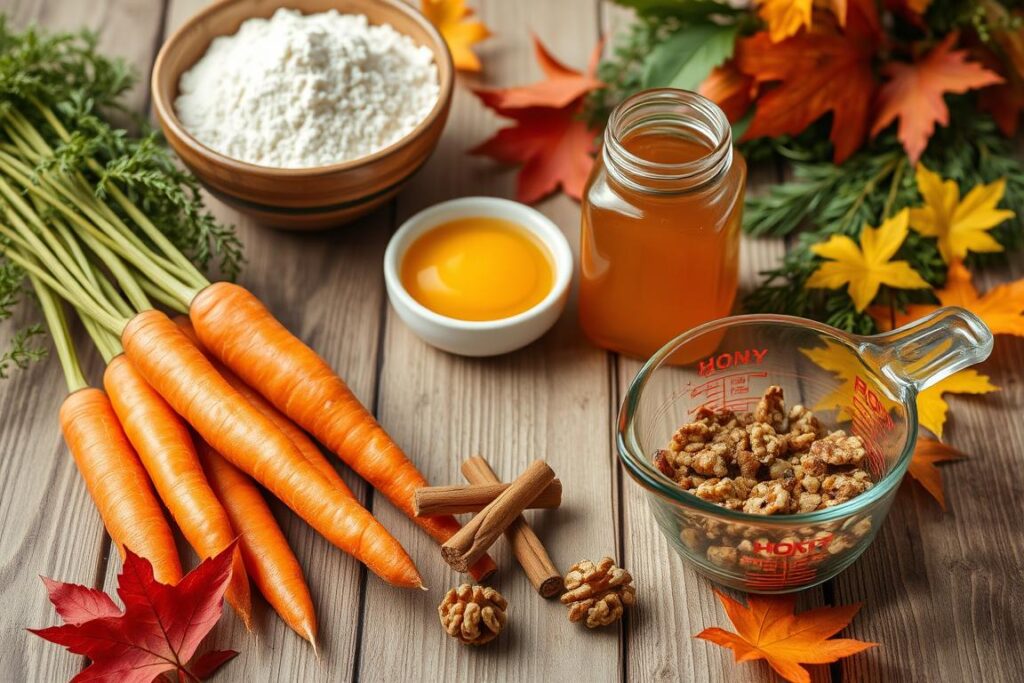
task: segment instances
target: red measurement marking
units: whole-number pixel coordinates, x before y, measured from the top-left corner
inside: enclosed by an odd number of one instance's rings
[[[885,440],[885,436],[894,429],[895,423],[881,399],[867,384],[862,377],[856,376],[854,383],[854,394],[852,398],[852,433],[861,437],[865,444],[869,468],[874,475],[878,476],[884,469],[885,463],[880,444]]]
[[[795,558],[775,558],[743,557],[740,564],[749,567],[744,582],[750,589],[761,590],[774,590],[803,585],[809,583],[815,579],[818,571],[817,567],[825,558],[824,556],[809,555]]]
[[[760,365],[766,357],[768,348],[758,349],[751,348],[716,354],[698,362],[698,374],[702,376],[710,376],[718,372],[746,365]]]
[[[744,556],[740,558],[740,566],[746,569],[745,585],[753,589],[770,590],[796,586],[811,582],[817,575],[817,566],[829,556],[826,551],[833,539],[833,534],[818,538],[794,541],[766,542],[754,542],[754,551],[761,554],[754,556]]]
[[[752,393],[751,379],[765,379],[768,375],[767,371],[756,372],[736,373],[729,375],[725,375],[690,388],[690,399],[702,399],[699,405],[690,410],[690,414],[695,414],[701,407],[713,410],[729,410],[738,411],[747,410],[755,406],[760,398],[756,393]]]

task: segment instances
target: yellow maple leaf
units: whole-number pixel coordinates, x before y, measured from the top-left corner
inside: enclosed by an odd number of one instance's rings
[[[442,35],[449,48],[455,68],[459,70],[477,72],[481,70],[480,60],[470,47],[492,35],[489,29],[483,22],[471,19],[474,11],[465,6],[464,0],[421,0],[421,11]]]
[[[807,281],[806,287],[836,289],[848,284],[848,292],[858,312],[862,311],[872,302],[882,284],[895,288],[906,289],[930,288],[929,284],[905,261],[891,261],[893,257],[903,243],[908,233],[908,211],[904,209],[875,228],[865,224],[860,235],[860,245],[846,235],[832,235],[828,241],[810,247],[813,253],[828,260],[820,265]]]
[[[834,374],[839,383],[833,387],[814,404],[812,411],[826,411],[835,409],[837,421],[849,420],[852,416],[852,405],[855,389],[855,378],[864,371],[864,367],[852,350],[838,343],[827,339],[823,339],[825,346],[821,348],[799,349],[802,353],[820,368]]]
[[[812,409],[816,411],[836,410],[836,421],[852,420],[852,407],[856,390],[855,382],[858,376],[864,376],[868,371],[853,351],[839,343],[824,339],[824,347],[799,350],[819,368],[835,374],[837,383],[815,403]],[[969,368],[957,373],[920,392],[917,398],[918,418],[921,425],[941,438],[948,411],[948,405],[943,397],[945,393],[985,394],[999,389],[990,382],[989,377]],[[880,400],[889,402],[882,392],[878,392]],[[896,405],[887,405],[888,410]]]
[[[957,306],[971,311],[984,321],[993,334],[1008,334],[1024,336],[1024,278],[997,286],[980,295],[972,283],[970,273],[961,261],[957,260],[949,265],[946,283],[943,289],[934,292],[942,306]],[[931,313],[940,306],[932,304],[912,304],[907,306],[905,312],[893,311],[891,307],[872,307],[869,311],[882,331],[893,328],[893,323],[898,327]]]
[[[989,377],[969,368],[957,373],[920,392],[917,398],[918,418],[920,424],[941,439],[948,412],[948,405],[942,395],[946,393],[969,394],[983,394],[996,391],[1000,388],[992,384]]]
[[[965,257],[968,252],[987,253],[1003,251],[1002,247],[987,231],[1015,215],[1012,211],[996,208],[1005,193],[1005,178],[992,183],[975,185],[961,200],[959,187],[954,180],[945,180],[922,164],[918,164],[916,171],[917,186],[925,205],[910,210],[910,226],[922,236],[938,238],[938,248],[944,260],[948,263]]]
[[[759,14],[768,26],[769,35],[772,42],[779,42],[799,32],[802,27],[810,28],[812,24],[814,6],[818,5],[828,7],[837,19],[840,26],[845,25],[846,9],[847,0],[758,0]]]

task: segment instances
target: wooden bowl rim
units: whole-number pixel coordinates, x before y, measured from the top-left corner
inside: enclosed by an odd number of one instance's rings
[[[374,4],[383,4],[403,13],[423,28],[444,56],[444,61],[435,60],[438,66],[439,92],[437,102],[425,118],[411,131],[395,142],[371,154],[342,162],[321,166],[297,168],[280,168],[241,161],[217,151],[196,139],[180,122],[172,104],[165,100],[160,87],[163,64],[172,50],[176,48],[186,34],[209,16],[232,4],[241,4],[252,0],[219,0],[197,12],[183,24],[163,43],[154,63],[150,86],[154,109],[160,122],[184,145],[197,155],[238,173],[259,175],[268,178],[313,178],[364,167],[414,144],[445,112],[452,98],[455,78],[452,58],[446,42],[431,22],[417,9],[401,0],[368,0]],[[402,35],[408,35],[393,26]]]

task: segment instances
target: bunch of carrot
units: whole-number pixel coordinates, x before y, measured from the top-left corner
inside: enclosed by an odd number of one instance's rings
[[[70,142],[73,137],[48,107],[38,104],[38,120],[34,123],[14,108],[0,113],[0,126],[9,142],[0,145],[0,251],[29,274],[56,342],[70,392],[60,412],[65,438],[113,541],[149,559],[161,581],[176,581],[181,575],[180,562],[159,499],[199,556],[211,556],[240,536],[239,553],[227,597],[248,626],[250,609],[249,578],[290,626],[312,642],[317,632],[311,597],[299,565],[255,483],[265,488],[325,537],[391,585],[422,588],[419,572],[399,542],[359,503],[309,435],[319,441],[442,544],[460,527],[453,517],[416,518],[413,513],[413,491],[427,484],[424,477],[324,360],[291,333],[247,289],[225,282],[210,283],[114,181],[105,183],[101,199],[94,185],[102,169],[90,158],[84,171],[46,162],[56,157],[48,138]],[[88,387],[77,365],[59,298],[76,310],[107,363],[103,391]],[[485,555],[471,571],[476,579],[493,572],[494,562]],[[154,301],[171,311],[188,314],[174,320],[153,305]]]

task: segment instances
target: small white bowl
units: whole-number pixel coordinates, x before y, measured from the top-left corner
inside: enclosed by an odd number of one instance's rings
[[[465,356],[490,356],[510,352],[533,342],[553,326],[565,307],[573,269],[572,253],[566,238],[554,223],[541,213],[523,204],[500,198],[479,196],[449,200],[423,210],[406,220],[389,242],[384,257],[384,276],[389,299],[401,319],[424,341],[444,351]],[[544,299],[530,309],[511,317],[490,321],[466,321],[438,314],[419,303],[404,289],[399,274],[402,260],[408,247],[421,235],[438,226],[453,220],[474,217],[493,217],[513,222],[538,238],[546,247],[552,258],[554,270],[554,282],[551,290]]]

